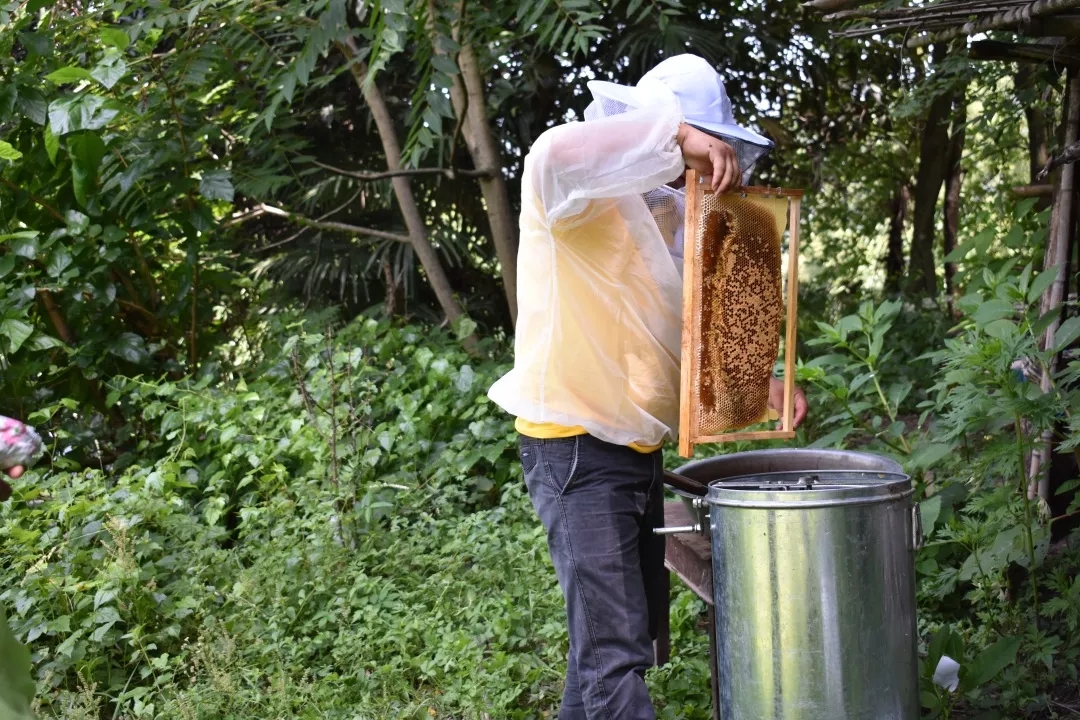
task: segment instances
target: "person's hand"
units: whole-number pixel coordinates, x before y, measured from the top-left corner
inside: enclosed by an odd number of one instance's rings
[[[770,378],[770,385],[768,406],[777,412],[782,419],[784,415],[784,382],[777,378]],[[793,394],[794,411],[793,416],[793,429],[798,428],[806,418],[808,411],[808,404],[803,390],[796,385]]]
[[[2,470],[7,475],[12,479],[16,479],[20,477],[23,473],[25,469],[22,465],[16,465],[16,466]]]
[[[698,172],[716,192],[722,193],[738,187],[741,181],[741,173],[736,153],[730,145],[683,122],[679,127],[677,138],[686,166]]]

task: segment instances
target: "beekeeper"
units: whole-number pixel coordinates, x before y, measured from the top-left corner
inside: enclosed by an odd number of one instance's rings
[[[713,67],[700,57],[681,55],[664,60],[632,87],[605,82],[589,82],[593,98],[584,119],[548,130],[537,140],[524,162],[520,227],[518,307],[514,368],[490,388],[489,398],[516,417],[521,460],[530,497],[547,533],[549,549],[566,602],[570,647],[560,720],[655,718],[644,680],[645,669],[654,662],[657,608],[669,598],[658,596],[665,544],[651,529],[663,524],[662,444],[678,435],[683,193],[680,189],[686,168],[694,168],[719,192],[739,186],[755,162],[773,147],[769,140],[735,124],[723,83]],[[782,383],[774,379],[769,406],[782,413]],[[806,417],[805,396],[795,393],[794,424]]]

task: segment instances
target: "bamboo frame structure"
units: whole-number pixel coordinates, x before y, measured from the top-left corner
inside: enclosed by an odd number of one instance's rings
[[[696,435],[700,419],[699,379],[700,373],[698,349],[701,344],[701,332],[702,270],[697,253],[688,246],[696,237],[701,218],[701,202],[704,194],[709,191],[693,170],[688,170],[686,177],[685,239],[688,245],[684,255],[683,310],[681,356],[681,386],[679,452],[684,459],[691,457],[695,446],[700,444],[758,440],[789,440],[795,437],[793,425],[794,407],[795,373],[798,290],[798,253],[802,190],[756,187],[739,188],[736,194],[787,198],[789,239],[786,296],[784,359],[784,407],[781,430],[738,431],[712,435]]]

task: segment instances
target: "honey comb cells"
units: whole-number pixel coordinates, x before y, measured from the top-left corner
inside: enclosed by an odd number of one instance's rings
[[[698,435],[712,435],[754,424],[768,418],[769,381],[778,355],[783,314],[781,233],[784,225],[778,227],[777,214],[767,204],[780,202],[786,210],[787,200],[749,196],[705,194],[702,198],[698,232],[695,241],[701,264],[700,343],[698,347]]]
[[[802,190],[746,186],[725,195],[713,194],[692,169],[686,175],[685,225],[687,244],[683,259],[683,315],[680,393],[679,451],[684,458],[692,457],[695,444],[759,440],[790,440],[795,437],[793,412],[795,356],[797,303],[799,226]],[[783,409],[775,408],[782,422],[780,428],[768,429],[750,427],[777,417],[769,406],[771,381],[780,351],[783,330]],[[788,234],[786,268],[783,247],[785,230]]]

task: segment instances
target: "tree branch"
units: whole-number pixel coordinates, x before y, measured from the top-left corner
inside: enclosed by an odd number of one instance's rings
[[[250,210],[234,217],[225,223],[226,227],[233,226],[264,215],[269,215],[282,218],[299,225],[320,229],[331,230],[405,243],[410,243],[410,238],[406,235],[334,221],[316,220],[276,207],[264,203],[260,203]]]
[[[406,168],[377,172],[364,172],[347,170],[317,161],[312,161],[316,166],[337,174],[365,181],[372,181],[402,177],[430,175],[440,175],[454,180],[457,176],[468,177],[494,177],[495,171],[488,169],[469,170],[465,169],[437,168]]]

